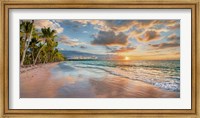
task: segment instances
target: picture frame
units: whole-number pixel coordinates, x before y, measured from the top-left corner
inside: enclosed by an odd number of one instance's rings
[[[49,117],[51,114],[54,117],[107,117],[111,118],[114,117],[178,117],[192,117],[190,118],[196,117],[200,117],[199,114],[200,110],[199,109],[200,104],[199,99],[199,87],[200,83],[199,78],[199,52],[200,48],[199,47],[200,43],[199,38],[199,2],[198,0],[166,1],[168,0],[160,1],[150,1],[144,0],[140,1],[130,0],[124,1],[116,0],[102,0],[92,1],[88,0],[84,1],[72,1],[74,0],[64,1],[61,0],[57,1],[45,1],[47,0],[41,1],[12,1],[3,0],[1,3],[1,8],[2,12],[1,13],[1,27],[0,54],[3,55],[3,58],[0,58],[0,63],[1,67],[0,71],[1,85],[1,116],[6,118],[7,117],[11,118],[16,116],[19,117],[29,117],[33,116],[38,117]],[[83,9],[118,9],[191,9],[192,31],[191,33],[192,37],[192,55],[191,53],[192,59],[192,75],[191,79],[192,83],[191,88],[192,97],[191,104],[191,109],[175,109],[177,110],[169,109],[142,109],[136,110],[138,109],[117,109],[113,110],[103,109],[77,109],[75,110],[71,109],[66,110],[62,109],[63,110],[57,109],[9,109],[9,48],[10,50],[9,43],[9,10],[12,9],[26,9],[24,8],[31,9],[76,9],[74,8]]]

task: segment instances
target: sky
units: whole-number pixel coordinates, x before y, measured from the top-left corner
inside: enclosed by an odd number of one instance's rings
[[[58,42],[58,49],[60,50],[85,52],[95,54],[112,55],[116,55],[126,59],[135,60],[180,60],[180,20],[65,20],[35,20],[34,23],[36,30],[44,27],[49,27],[57,31],[57,35],[56,39]]]

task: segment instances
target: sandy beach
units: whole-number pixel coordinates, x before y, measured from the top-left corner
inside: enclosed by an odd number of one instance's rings
[[[103,70],[94,69],[90,69],[86,68],[86,69],[81,68],[73,67],[69,65],[63,65],[61,61],[61,63],[54,63],[44,64],[39,66],[35,68],[34,67],[30,68],[23,68],[20,74],[20,97],[23,98],[175,98],[179,97],[179,92],[173,92],[164,90],[154,86],[150,84],[139,81],[133,80],[109,74],[105,74]]]

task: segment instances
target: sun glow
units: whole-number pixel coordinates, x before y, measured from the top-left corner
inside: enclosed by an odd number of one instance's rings
[[[125,60],[130,60],[130,58],[126,56],[124,59]]]

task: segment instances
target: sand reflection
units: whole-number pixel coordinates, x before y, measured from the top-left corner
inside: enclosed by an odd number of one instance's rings
[[[179,93],[166,91],[158,88],[152,85],[142,82],[129,79],[108,74],[101,70],[89,69],[91,70],[85,69],[80,69],[68,66],[65,66],[61,64],[55,65],[57,64],[50,64],[43,67],[29,71],[20,75],[20,97],[23,98],[158,98],[175,97],[179,97]],[[63,67],[64,69],[66,71],[63,71]]]
[[[93,90],[96,95],[96,97],[105,98],[147,98],[164,97],[178,97],[176,93],[172,92],[169,92],[161,90],[160,89],[153,86],[139,81],[135,81],[129,80],[125,78],[107,78],[102,81],[97,81],[93,79],[90,80],[91,85]]]

